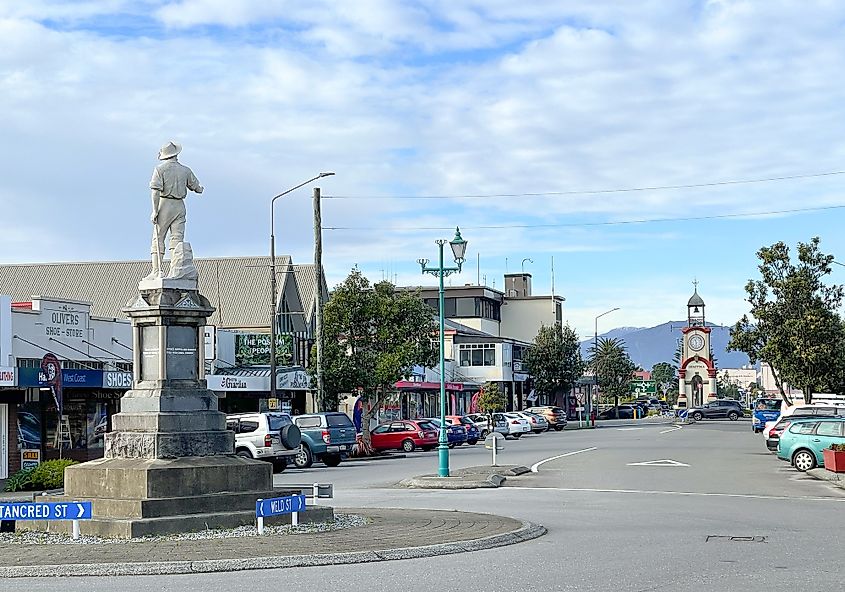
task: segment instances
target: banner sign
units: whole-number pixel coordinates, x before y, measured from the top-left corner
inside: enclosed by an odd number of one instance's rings
[[[108,371],[103,372],[103,380],[102,387],[108,389],[131,389],[133,386],[133,374],[130,372]]]
[[[236,391],[269,391],[269,376],[243,376],[221,375],[206,375],[207,386],[210,390],[219,392]]]
[[[4,367],[0,366],[0,387],[12,387],[16,386],[16,369],[13,367]]]
[[[59,417],[63,415],[63,405],[62,390],[63,378],[61,364],[55,355],[51,353],[46,353],[42,359],[40,367],[53,396]]]
[[[270,335],[266,333],[235,333],[235,366],[245,366],[270,365]],[[291,365],[293,358],[293,337],[289,335],[277,335],[276,354],[276,364],[280,366]]]

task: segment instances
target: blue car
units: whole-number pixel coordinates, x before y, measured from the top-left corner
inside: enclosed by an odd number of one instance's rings
[[[452,448],[459,446],[467,442],[468,439],[466,426],[461,425],[446,425],[448,446]],[[439,431],[441,428],[441,424],[439,418],[423,418],[423,420],[431,422]]]
[[[781,399],[773,398],[761,398],[756,400],[752,406],[752,429],[754,433],[759,433],[763,432],[766,422],[775,421],[780,417],[781,411]]]

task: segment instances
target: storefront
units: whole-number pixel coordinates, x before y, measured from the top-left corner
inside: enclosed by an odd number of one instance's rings
[[[5,479],[20,467],[15,456],[17,432],[16,427],[16,413],[17,405],[23,401],[23,392],[16,388],[16,369],[9,367],[0,367],[0,479]]]
[[[219,409],[226,413],[280,411],[294,415],[314,410],[309,392],[310,388],[310,380],[306,372],[300,368],[280,369],[277,375],[276,398],[270,398],[270,389],[269,368],[240,368],[229,374],[214,374],[206,376],[208,387],[219,396]]]
[[[418,417],[440,417],[440,384],[435,382],[425,382],[399,381],[395,386],[399,390],[398,401],[398,414],[400,419],[414,419]],[[445,385],[447,405],[447,415],[462,415],[473,412],[472,407],[472,397],[480,390],[480,385],[473,383],[459,383],[447,382]]]
[[[39,451],[40,460],[68,458],[82,462],[102,457],[104,452],[104,436],[111,428],[111,417],[120,410],[120,398],[132,385],[132,374],[128,372],[62,369],[62,386],[58,399],[39,368],[18,368],[18,386],[24,390],[24,401],[17,405],[16,416],[18,435],[17,451],[21,456],[26,451]],[[61,417],[58,411],[59,402],[62,408]]]

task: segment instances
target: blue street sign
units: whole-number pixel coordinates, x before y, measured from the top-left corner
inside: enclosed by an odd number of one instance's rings
[[[0,519],[5,520],[86,520],[92,518],[92,502],[51,502],[49,503],[0,503]]]
[[[287,514],[291,513],[304,511],[306,507],[306,499],[304,495],[295,495],[269,499],[256,500],[256,513],[257,517],[263,517]]]
[[[678,417],[681,419],[686,419],[688,415],[688,409],[682,409],[678,411]]]

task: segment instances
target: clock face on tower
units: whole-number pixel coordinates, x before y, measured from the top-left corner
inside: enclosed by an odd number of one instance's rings
[[[697,334],[693,334],[688,340],[688,344],[691,350],[698,352],[703,348],[705,344],[705,340],[701,335]]]

